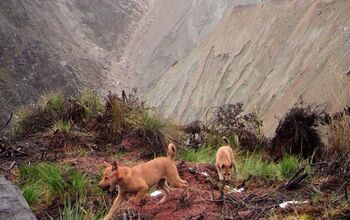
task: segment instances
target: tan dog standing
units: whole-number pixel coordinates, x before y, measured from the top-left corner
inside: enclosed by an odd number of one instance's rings
[[[170,193],[170,188],[167,186],[166,181],[170,182],[175,188],[187,188],[188,183],[180,178],[174,159],[176,152],[176,146],[172,143],[168,145],[168,157],[159,157],[150,161],[130,168],[128,167],[118,167],[117,163],[114,160],[113,164],[107,167],[104,172],[103,179],[99,184],[100,187],[105,190],[111,189],[118,185],[118,195],[113,204],[110,210],[103,220],[111,219],[116,210],[125,199],[126,193],[132,193],[137,195],[134,199],[135,204],[139,205],[141,201],[148,189],[156,185],[158,185],[161,190],[166,193],[159,203],[165,202],[168,194]]]
[[[219,177],[220,180],[229,181],[231,180],[231,176],[232,168],[234,169],[234,173],[237,174],[236,170],[236,166],[235,162],[234,153],[232,149],[229,145],[225,145],[227,146],[223,146],[218,149],[216,155],[216,167]],[[226,137],[222,138],[228,143],[228,141]]]

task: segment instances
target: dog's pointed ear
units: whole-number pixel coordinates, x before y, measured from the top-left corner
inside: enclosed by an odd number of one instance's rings
[[[112,166],[112,171],[114,171],[118,169],[118,166],[116,161],[114,160],[113,159]]]

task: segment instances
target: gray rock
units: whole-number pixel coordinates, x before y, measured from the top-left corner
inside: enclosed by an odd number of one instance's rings
[[[33,213],[31,212],[30,208],[17,187],[7,180],[2,176],[0,176],[0,220],[35,220],[37,219]]]

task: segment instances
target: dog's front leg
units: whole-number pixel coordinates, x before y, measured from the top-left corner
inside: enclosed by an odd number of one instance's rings
[[[221,172],[221,170],[218,165],[216,165],[216,169],[219,176],[219,180],[223,180],[224,179],[223,176]]]
[[[122,202],[125,200],[125,193],[121,191],[120,192],[120,187],[119,190],[117,198],[115,199],[111,208],[107,215],[104,218],[104,220],[108,220],[112,219],[113,215]]]
[[[140,205],[142,200],[148,189],[148,187],[145,183],[144,187],[143,185],[142,188],[139,189],[136,195],[134,202],[136,205]]]

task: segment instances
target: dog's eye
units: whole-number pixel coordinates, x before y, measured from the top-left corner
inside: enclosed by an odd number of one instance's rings
[[[232,166],[232,165],[230,165],[229,167],[231,170]]]

